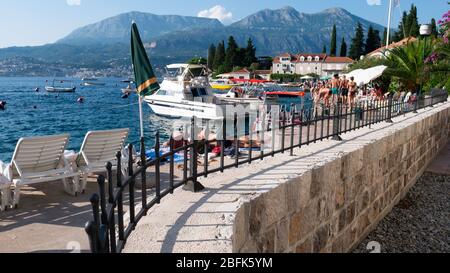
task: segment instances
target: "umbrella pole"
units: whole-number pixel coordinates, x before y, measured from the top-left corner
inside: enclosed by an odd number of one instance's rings
[[[142,102],[142,98],[138,93],[139,101],[139,107],[140,123],[140,135],[142,139],[144,136],[143,118]]]

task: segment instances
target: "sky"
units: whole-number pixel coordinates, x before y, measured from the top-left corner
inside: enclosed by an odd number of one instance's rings
[[[237,21],[251,14],[263,9],[277,9],[286,6],[292,6],[301,12],[312,13],[318,12],[330,7],[342,7],[354,14],[379,24],[387,25],[388,4],[390,0],[163,0],[29,0],[0,0],[0,47],[41,45],[48,43],[52,43],[68,34],[76,28],[122,13],[130,11],[150,12],[155,14],[166,15],[170,14],[216,18],[227,24]],[[433,18],[439,19],[450,7],[445,0],[400,0],[400,7],[394,8],[393,27],[397,26],[403,10],[408,10],[413,2],[418,7],[419,23],[427,23]]]

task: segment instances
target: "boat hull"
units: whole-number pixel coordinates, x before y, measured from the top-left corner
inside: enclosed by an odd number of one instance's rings
[[[223,119],[222,109],[220,105],[209,103],[205,103],[188,101],[184,100],[174,101],[164,100],[153,98],[150,96],[144,99],[144,100],[155,114],[162,116],[174,117],[189,118],[195,117],[205,119]]]
[[[46,85],[45,89],[47,92],[64,93],[68,93],[75,92],[76,88],[77,87],[67,88],[59,88],[47,86]]]

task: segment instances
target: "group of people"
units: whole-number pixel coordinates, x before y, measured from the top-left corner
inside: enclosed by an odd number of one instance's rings
[[[329,106],[338,102],[347,103],[350,107],[354,102],[358,91],[358,87],[353,77],[347,78],[345,75],[341,77],[337,74],[335,74],[332,79],[324,81],[320,81],[312,83],[309,87],[315,103],[323,102],[325,106]]]
[[[338,102],[346,104],[349,108],[353,106],[358,95],[366,95],[373,100],[382,100],[384,97],[384,93],[380,85],[376,84],[369,88],[364,87],[360,90],[353,76],[348,78],[344,75],[340,77],[337,73],[331,79],[327,80],[312,82],[306,82],[303,86],[305,90],[310,90],[315,103],[317,104],[321,102],[328,107]]]

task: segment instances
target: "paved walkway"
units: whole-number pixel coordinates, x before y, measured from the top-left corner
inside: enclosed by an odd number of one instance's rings
[[[381,221],[376,229],[360,244],[355,251],[361,253],[374,251],[367,245],[379,247],[376,251],[387,253],[450,253],[450,142],[436,159],[431,163],[424,174],[403,200]]]

